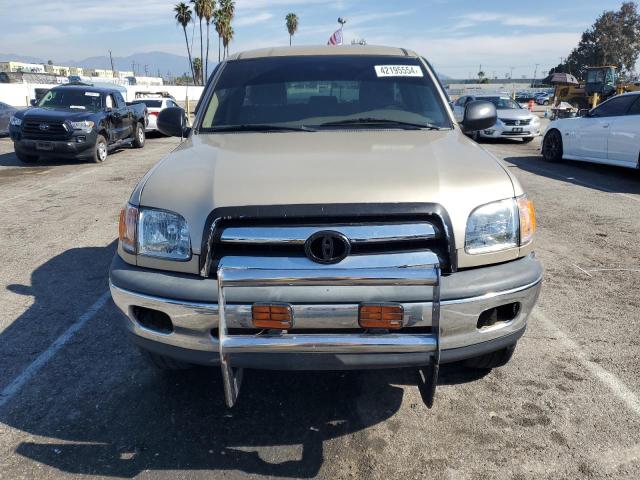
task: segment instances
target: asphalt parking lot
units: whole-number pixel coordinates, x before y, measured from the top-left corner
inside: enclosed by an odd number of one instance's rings
[[[115,250],[119,209],[142,174],[179,142],[175,138],[150,138],[143,150],[120,150],[101,165],[45,162],[26,167],[18,162],[8,139],[0,139],[0,199],[2,259],[0,281],[0,479],[89,477],[144,478],[236,478],[240,477],[498,479],[640,478],[640,295],[640,171],[577,163],[546,164],[538,154],[539,140],[526,145],[515,142],[485,143],[485,147],[507,163],[536,203],[539,223],[537,253],[546,270],[541,300],[511,363],[489,373],[471,373],[453,365],[442,369],[435,407],[429,411],[419,398],[412,371],[352,372],[248,372],[238,406],[229,411],[224,406],[219,371],[200,369],[170,375],[154,371],[127,341],[116,309],[108,296],[107,269]]]

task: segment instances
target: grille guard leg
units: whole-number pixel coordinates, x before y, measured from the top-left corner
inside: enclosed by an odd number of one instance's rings
[[[218,298],[218,332],[219,350],[221,370],[225,395],[225,404],[231,409],[237,401],[243,377],[243,368],[233,368],[229,351],[225,347],[229,342],[225,311],[226,304],[225,289],[229,286],[239,286],[235,281],[227,281],[226,271],[240,270],[236,267],[227,269],[221,260],[217,272]],[[433,406],[439,370],[441,344],[440,307],[440,288],[441,274],[440,267],[436,264],[431,267],[435,272],[435,282],[430,285],[433,289],[432,302],[432,334],[435,338],[435,352],[425,353],[425,366],[418,369],[418,387],[423,401],[429,409]],[[428,285],[420,282],[416,276],[407,284]],[[263,278],[254,285],[257,286],[264,286],[264,282],[270,281]],[[333,283],[324,283],[316,278],[311,284],[318,285],[319,283],[329,285]],[[350,279],[351,284],[357,284]],[[297,283],[293,279],[291,284]],[[366,280],[365,285],[371,283]],[[251,282],[245,282],[245,286]]]

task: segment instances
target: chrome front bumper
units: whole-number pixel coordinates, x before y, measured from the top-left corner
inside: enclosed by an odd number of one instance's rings
[[[110,284],[114,302],[128,317],[127,326],[137,342],[145,347],[179,357],[197,363],[221,365],[226,379],[227,402],[232,405],[237,397],[240,367],[291,369],[378,368],[386,366],[412,366],[421,367],[477,355],[478,347],[516,340],[524,330],[527,317],[534,306],[538,296],[541,278],[516,288],[468,298],[439,301],[440,275],[436,256],[428,251],[408,261],[406,254],[400,258],[389,255],[379,257],[381,263],[373,267],[369,259],[344,261],[335,266],[321,266],[304,259],[293,261],[267,258],[247,264],[247,257],[224,257],[218,273],[219,304],[182,301],[142,294]],[[381,285],[420,285],[425,288],[425,297],[434,301],[414,302],[400,302],[404,308],[403,333],[373,334],[352,332],[358,328],[358,303],[331,303],[331,295],[327,295],[328,303],[292,303],[295,333],[278,335],[252,335],[251,303],[226,303],[227,290],[245,287],[291,291],[291,286],[310,285],[329,293],[329,286],[364,285],[383,292]],[[146,328],[135,318],[134,306],[165,312],[171,319],[174,327],[171,333],[162,333]],[[481,312],[509,303],[519,303],[519,313],[511,320],[478,330],[477,323]],[[331,330],[331,333],[300,333],[309,329]]]

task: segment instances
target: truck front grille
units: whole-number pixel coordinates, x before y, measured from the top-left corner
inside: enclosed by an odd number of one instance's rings
[[[70,133],[63,123],[54,123],[43,120],[43,121],[34,120],[25,122],[22,128],[23,137],[29,139],[52,140],[62,140],[67,139]]]
[[[530,119],[516,120],[505,119],[501,119],[501,120],[505,125],[510,126],[526,126],[530,124]]]
[[[221,220],[215,223],[211,246],[211,258],[208,276],[215,277],[218,261],[225,256],[240,256],[263,257],[276,256],[301,258],[307,256],[304,243],[315,233],[326,231],[338,232],[349,239],[350,247],[350,255],[368,255],[401,253],[430,250],[438,255],[443,271],[450,271],[452,266],[447,230],[441,219],[436,215],[420,216],[395,217],[391,220],[376,216],[365,218],[341,218],[319,219],[286,218],[282,220],[238,219]]]

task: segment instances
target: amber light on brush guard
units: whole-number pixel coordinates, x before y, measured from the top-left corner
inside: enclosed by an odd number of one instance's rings
[[[359,323],[362,328],[373,328],[394,329],[398,329],[402,328],[403,320],[403,308],[401,305],[379,304],[374,304],[372,305],[361,305],[359,309]]]
[[[281,304],[254,304],[252,307],[252,317],[253,323],[256,328],[260,328],[286,330],[292,328],[293,324],[293,317],[291,305]]]

